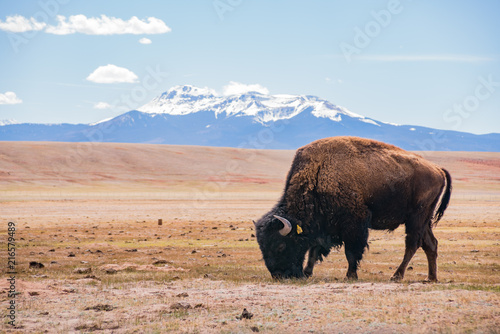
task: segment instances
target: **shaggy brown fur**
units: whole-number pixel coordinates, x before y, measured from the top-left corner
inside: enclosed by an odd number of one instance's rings
[[[397,280],[402,279],[407,265],[418,248],[422,247],[427,255],[429,266],[428,280],[437,281],[436,267],[437,243],[431,228],[433,222],[437,223],[447,206],[451,192],[451,179],[447,171],[429,162],[420,156],[390,145],[372,140],[350,137],[334,137],[316,141],[298,150],[287,178],[284,194],[279,203],[256,223],[258,240],[268,268],[273,276],[280,277],[311,275],[315,263],[327,255],[332,247],[344,245],[347,259],[349,263],[347,278],[356,280],[358,264],[367,245],[368,229],[395,230],[401,223],[406,225],[406,249],[404,260],[391,278]],[[284,237],[276,233],[284,225],[272,216],[282,216],[292,223],[293,231]],[[306,268],[302,271],[302,264],[307,250],[309,257]],[[297,235],[297,224],[304,232]]]

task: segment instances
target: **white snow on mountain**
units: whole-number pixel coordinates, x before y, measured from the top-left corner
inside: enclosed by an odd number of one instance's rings
[[[213,111],[216,117],[241,116],[252,116],[256,122],[263,123],[292,118],[303,112],[308,112],[317,117],[330,119],[338,122],[342,121],[342,116],[348,116],[370,124],[379,125],[376,121],[352,112],[345,108],[331,103],[314,96],[292,95],[285,94],[271,95],[255,91],[246,92],[241,94],[225,95],[218,95],[214,89],[196,87],[189,85],[175,86],[141,107],[137,109],[142,112],[156,114],[185,115],[202,111]]]
[[[93,126],[112,120],[115,117],[109,117],[111,118],[107,118],[97,122],[91,123],[88,125]]]
[[[208,109],[213,102],[216,95],[215,91],[208,88],[200,88],[188,85],[183,86],[177,86],[170,89],[138,109],[139,111],[149,113],[157,114],[184,115]]]
[[[9,119],[5,120],[0,120],[0,126],[10,125],[14,124],[18,124],[20,123],[13,119]]]

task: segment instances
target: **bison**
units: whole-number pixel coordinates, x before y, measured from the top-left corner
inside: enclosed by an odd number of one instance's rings
[[[428,281],[437,281],[437,240],[433,234],[432,228],[441,218],[449,203],[452,186],[450,174],[445,170],[417,155],[394,146],[373,140],[351,137],[333,137],[318,140],[298,149],[287,177],[283,195],[274,208],[255,222],[256,235],[265,263],[273,278],[308,277],[312,275],[315,263],[328,255],[332,247],[344,247],[348,265],[346,279],[357,279],[357,270],[368,242],[369,229],[392,231],[404,223],[406,231],[406,247],[403,261],[390,279],[397,281],[403,279],[407,265],[419,247],[423,248],[428,260]],[[305,270],[302,265],[308,251],[308,258]]]

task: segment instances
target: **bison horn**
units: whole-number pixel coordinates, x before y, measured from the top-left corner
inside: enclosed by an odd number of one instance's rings
[[[284,227],[283,228],[279,230],[279,232],[282,236],[286,236],[287,235],[291,232],[292,228],[292,226],[290,222],[286,219],[282,217],[276,215],[272,215],[277,219],[280,220],[284,225]]]

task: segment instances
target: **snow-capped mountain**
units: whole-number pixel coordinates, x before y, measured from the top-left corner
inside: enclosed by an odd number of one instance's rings
[[[252,116],[253,120],[263,124],[292,118],[303,112],[310,112],[317,117],[328,118],[337,122],[341,121],[343,115],[354,118],[367,123],[377,124],[375,121],[349,111],[345,108],[338,106],[314,96],[284,95],[265,95],[258,92],[250,92],[239,95],[219,96],[214,90],[186,85],[172,88],[138,109],[142,112],[154,114],[185,115],[205,111],[212,111],[216,117],[245,116]]]
[[[210,89],[185,85],[172,88],[136,110],[130,111],[113,118],[90,124],[12,124],[0,126],[0,140],[95,142],[120,142],[218,146],[265,149],[295,149],[317,139],[332,136],[349,135],[375,139],[390,143],[411,150],[431,150],[500,151],[500,134],[476,135],[462,132],[439,130],[419,126],[390,124],[361,116],[330,102],[314,96],[292,95],[270,95],[254,91],[241,94],[221,95]]]
[[[19,124],[18,123],[16,120],[10,119],[6,119],[8,120],[0,120],[0,126],[15,124]]]

